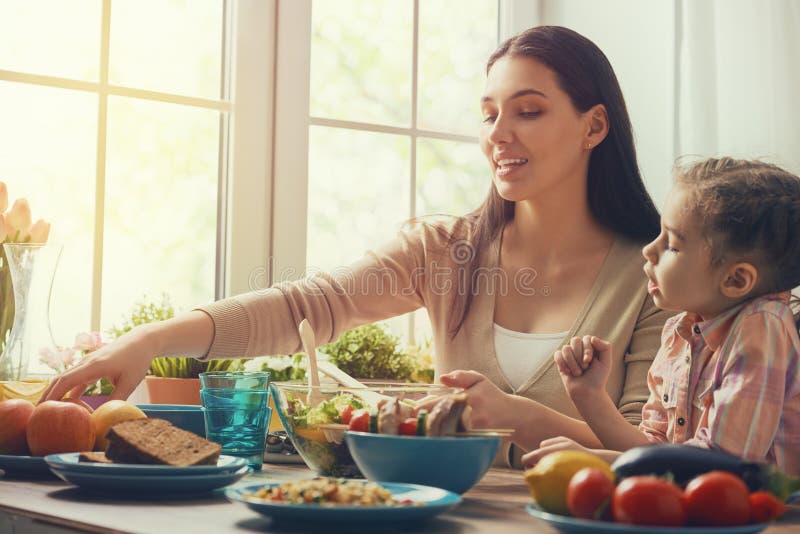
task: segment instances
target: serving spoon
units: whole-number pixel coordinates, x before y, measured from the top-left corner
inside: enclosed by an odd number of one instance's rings
[[[324,400],[319,390],[320,382],[319,378],[316,354],[315,334],[308,320],[304,318],[300,323],[298,329],[303,347],[307,355],[308,365],[308,375],[309,391],[307,397],[307,404],[314,407]]]

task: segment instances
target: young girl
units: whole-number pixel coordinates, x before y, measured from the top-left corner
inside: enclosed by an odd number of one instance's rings
[[[723,450],[748,459],[773,463],[789,474],[800,475],[800,338],[789,303],[790,290],[800,284],[800,179],[772,164],[723,158],[701,161],[678,173],[675,187],[668,197],[661,220],[661,234],[643,249],[649,292],[660,309],[685,311],[667,321],[663,329],[661,347],[648,374],[649,398],[642,411],[642,421],[638,429],[622,419],[605,390],[609,367],[610,343],[593,336],[577,337],[553,355],[568,393],[580,413],[607,450],[590,451],[609,459],[634,446],[663,442],[681,443]],[[532,465],[550,451],[581,446],[563,437],[542,441],[540,448],[522,457],[526,465]]]

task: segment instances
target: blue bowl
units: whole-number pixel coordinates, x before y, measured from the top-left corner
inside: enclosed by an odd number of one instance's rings
[[[419,437],[387,435],[347,431],[344,436],[357,467],[368,479],[379,482],[397,482],[419,484],[441,488],[460,494],[465,492],[478,482],[492,464],[500,444],[500,437]]]
[[[175,426],[194,433],[202,437],[206,436],[204,415],[201,406],[193,405],[151,404],[139,404],[138,406],[148,417],[164,419],[170,422]]]

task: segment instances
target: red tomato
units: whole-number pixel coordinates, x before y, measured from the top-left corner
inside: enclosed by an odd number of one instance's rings
[[[723,471],[712,471],[701,475],[691,480],[686,487],[685,494],[687,512],[689,523],[693,525],[704,526],[735,526],[747,524],[750,518],[749,490],[743,481],[734,474]]]
[[[567,504],[571,515],[578,518],[587,519],[601,519],[610,508],[609,504],[615,488],[614,483],[605,471],[595,468],[583,468],[574,474],[570,480],[567,490]]]
[[[412,418],[408,418],[399,425],[398,432],[400,435],[415,436],[417,435],[417,427],[418,421],[416,417]]]
[[[684,525],[686,521],[686,514],[683,502],[683,495],[680,488],[669,482],[654,476],[635,476],[624,479],[615,490],[612,499],[612,509],[613,517],[616,522],[639,525],[676,527]]]
[[[786,512],[786,505],[782,501],[772,494],[768,492],[759,491],[749,495],[750,509],[750,522],[755,523],[768,522],[776,519]]]
[[[349,424],[349,430],[354,431],[365,432],[369,431],[370,414],[367,410],[361,409],[353,412]]]
[[[341,424],[349,424],[353,413],[354,409],[352,405],[346,405],[341,409],[340,414]]]

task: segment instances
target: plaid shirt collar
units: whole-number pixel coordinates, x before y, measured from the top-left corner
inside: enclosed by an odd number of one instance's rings
[[[702,336],[707,347],[713,351],[717,350],[722,342],[726,337],[735,318],[742,307],[752,301],[746,300],[728,309],[713,318],[704,321],[696,312],[685,312],[676,323],[675,331],[682,339],[689,341],[695,333]],[[788,304],[790,299],[790,291],[764,295],[753,299],[778,300]]]

